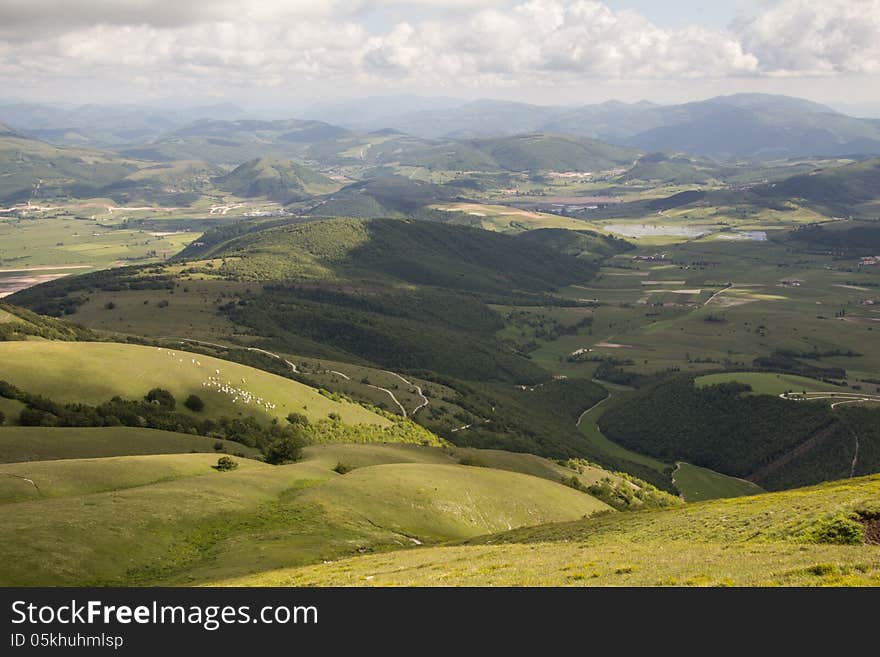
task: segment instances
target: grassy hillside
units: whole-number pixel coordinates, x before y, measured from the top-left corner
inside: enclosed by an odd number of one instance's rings
[[[215,454],[174,454],[112,457],[31,462],[0,465],[0,504],[31,500],[78,496],[142,486],[189,477],[213,474],[218,458]],[[239,468],[272,468],[262,462],[238,457],[236,461]]]
[[[322,217],[344,217],[367,218],[402,217],[415,213],[428,204],[457,199],[460,194],[460,190],[420,180],[414,180],[398,175],[379,175],[347,186],[336,192],[321,199],[308,210],[310,215]]]
[[[808,174],[796,176],[756,189],[762,196],[801,199],[815,206],[826,209],[831,212],[850,214],[859,204],[880,199],[880,159],[870,159],[845,166],[826,169],[820,169]]]
[[[691,504],[673,509],[609,515],[568,523],[540,526],[477,539],[464,544],[345,559],[331,563],[265,573],[221,582],[229,585],[294,586],[383,586],[392,585],[427,586],[793,586],[880,585],[880,560],[877,544],[865,544],[868,524],[876,538],[880,477],[874,476],[787,492]]]
[[[525,242],[550,248],[559,251],[564,254],[586,259],[599,260],[620,253],[632,250],[633,246],[624,240],[586,230],[569,230],[553,228],[531,230],[521,234],[518,238]]]
[[[6,427],[0,428],[0,463],[48,461],[67,459],[89,459],[105,457],[165,454],[180,454],[196,452],[216,454],[217,450],[226,453],[241,453],[253,458],[260,454],[257,450],[232,441],[157,430],[126,427],[90,427],[80,428],[38,427]],[[222,449],[215,449],[218,442]]]
[[[764,491],[760,486],[745,480],[725,476],[713,471],[686,463],[679,462],[672,476],[673,484],[682,491],[685,498],[688,502],[695,502],[716,499],[758,494]]]
[[[616,146],[590,139],[541,134],[528,134],[520,136],[473,140],[467,143],[492,158],[501,169],[512,171],[554,171],[558,172],[579,171],[601,171],[629,165],[636,159],[637,151],[624,147]]]
[[[424,543],[476,536],[488,530],[559,520],[571,520],[609,508],[590,496],[560,484],[527,475],[439,462],[436,450],[409,450],[410,463],[399,463],[400,448],[392,446],[386,460],[381,446],[310,447],[303,462],[287,466],[243,465],[229,473],[203,467],[200,455],[87,460],[77,472],[66,461],[6,466],[22,476],[59,474],[55,491],[68,497],[32,499],[0,505],[0,516],[5,528],[0,544],[8,558],[0,569],[3,584],[148,583],[196,583],[373,550],[399,549]],[[374,465],[365,465],[345,475],[338,474],[329,463],[356,460],[367,449]],[[174,479],[148,483],[163,468]],[[98,479],[115,490],[93,491],[91,482]],[[116,520],[111,527],[104,521],[110,512]]]
[[[165,388],[182,401],[194,393],[205,401],[204,413],[213,416],[247,414],[266,421],[273,419],[283,420],[291,412],[303,413],[312,421],[326,419],[330,413],[337,413],[345,423],[387,426],[390,421],[355,404],[331,400],[314,389],[291,380],[250,367],[194,353],[136,345],[84,342],[0,342],[0,380],[5,380],[30,393],[43,395],[58,402],[100,404],[117,395],[127,399],[142,399],[153,387]]]
[[[337,137],[345,133],[342,129],[317,121],[282,120],[278,121],[235,120],[200,120],[158,140],[123,150],[124,155],[141,159],[161,161],[182,160],[200,160],[215,164],[236,166],[246,161],[265,156],[287,158],[302,156],[310,143]]]
[[[109,153],[84,149],[57,147],[35,139],[25,137],[3,128],[0,132],[0,202],[7,203],[23,202],[32,199],[43,199],[67,195],[73,186],[97,188],[124,177],[136,169],[134,163]]]
[[[227,174],[217,179],[215,183],[220,189],[240,197],[264,197],[284,204],[314,196],[326,194],[336,191],[339,187],[338,183],[306,167],[291,161],[263,157],[243,163]]]
[[[6,304],[0,302],[0,341],[9,341],[24,340],[34,336],[50,340],[61,340],[65,341],[94,339],[95,335],[92,332],[79,326],[57,319],[37,314],[23,308]]]
[[[428,222],[384,220],[362,221],[340,219],[285,226],[254,232],[201,252],[190,250],[180,256],[185,259],[197,254],[203,258],[237,258],[226,267],[241,276],[248,276],[248,268],[260,265],[259,280],[282,280],[313,268],[319,276],[333,270],[343,275],[352,270],[388,276],[416,284],[495,292],[548,290],[567,282],[588,278],[596,271],[591,264],[570,257],[561,257],[542,246],[528,245],[512,237],[466,227],[442,225]],[[277,271],[270,270],[271,262],[276,263]]]

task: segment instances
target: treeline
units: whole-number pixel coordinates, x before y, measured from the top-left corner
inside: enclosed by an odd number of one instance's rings
[[[23,321],[8,321],[0,322],[0,341],[12,341],[23,340],[29,337],[38,337],[49,340],[74,341],[84,341],[97,339],[92,331],[77,325],[43,316],[22,308],[0,303],[0,311],[8,313]]]
[[[749,385],[730,383],[698,388],[694,385],[692,376],[679,375],[643,390],[626,404],[609,408],[600,419],[600,428],[608,438],[628,448],[668,462],[683,460],[727,474],[750,479],[768,489],[781,489],[849,476],[858,435],[860,447],[857,474],[880,471],[880,411],[864,408],[833,411],[827,402],[792,402],[768,395],[751,395]]]
[[[793,374],[821,380],[832,383],[836,380],[844,380],[847,375],[846,369],[834,366],[830,367],[821,367],[801,362],[798,358],[817,358],[822,356],[803,355],[810,352],[800,352],[777,350],[767,356],[759,357],[753,360],[752,366],[759,370],[767,370],[782,373]],[[833,355],[849,355],[849,353],[842,354],[832,354]]]
[[[375,442],[401,442],[424,445],[443,445],[442,441],[425,429],[411,421],[373,409],[392,421],[390,425],[346,425],[334,417],[311,423],[304,415],[293,413],[284,421],[261,422],[251,416],[214,418],[201,416],[206,404],[197,395],[191,395],[182,403],[191,413],[179,411],[175,397],[165,389],[153,388],[141,400],[127,400],[117,396],[101,404],[60,403],[46,397],[29,393],[5,381],[0,381],[0,397],[19,401],[26,407],[19,412],[18,425],[41,427],[106,427],[123,426],[155,429],[228,440],[260,450],[269,463],[279,463],[295,460],[301,447],[310,444],[332,442],[370,443]]]

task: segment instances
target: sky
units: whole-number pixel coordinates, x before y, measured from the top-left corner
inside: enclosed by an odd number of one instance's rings
[[[230,102],[252,109],[302,106],[315,101],[371,95],[409,94],[517,100],[539,104],[585,104],[612,99],[674,103],[739,92],[780,93],[810,98],[853,113],[880,116],[880,0],[557,0],[116,0],[0,0],[0,99],[84,103],[185,101],[194,104]]]

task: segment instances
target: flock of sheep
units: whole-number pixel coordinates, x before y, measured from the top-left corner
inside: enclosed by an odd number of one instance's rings
[[[201,383],[203,388],[214,390],[232,397],[232,403],[242,403],[246,405],[253,403],[258,406],[264,407],[268,412],[276,409],[277,405],[254,394],[247,390],[228,381],[224,382],[220,379],[221,369],[216,369],[214,374],[209,376],[206,380]],[[157,350],[166,352],[172,360],[176,360],[179,363],[184,363],[184,358],[177,355],[174,351],[164,350],[160,346]],[[198,360],[194,358],[190,358],[192,366],[202,367],[202,363]],[[246,385],[246,380],[242,378],[241,383]]]

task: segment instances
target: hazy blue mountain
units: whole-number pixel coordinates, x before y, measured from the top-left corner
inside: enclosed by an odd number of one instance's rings
[[[762,94],[735,94],[696,102],[664,106],[647,102],[629,103],[614,101],[577,107],[540,106],[506,101],[481,100],[450,107],[439,106],[413,111],[403,105],[397,114],[386,114],[373,118],[366,115],[359,120],[359,127],[367,129],[390,128],[423,138],[466,138],[497,137],[539,132],[589,137],[648,151],[683,152],[720,159],[770,159],[809,156],[831,156],[880,153],[880,120],[854,118],[817,103],[793,97]]]
[[[116,146],[153,140],[198,119],[223,119],[244,118],[248,113],[235,105],[227,103],[189,107],[162,108],[130,104],[111,105],[91,104],[76,106],[53,105],[34,103],[9,103],[0,105],[0,120],[27,135],[59,145],[98,147]]]

